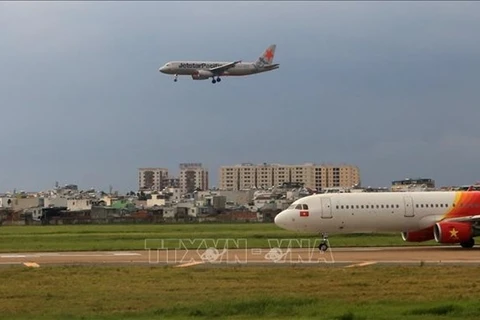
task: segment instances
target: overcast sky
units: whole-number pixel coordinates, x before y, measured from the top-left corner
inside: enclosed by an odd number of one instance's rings
[[[50,189],[56,181],[107,190],[109,185],[120,191],[137,190],[137,167],[150,166],[167,167],[175,175],[181,162],[201,162],[211,170],[211,185],[217,185],[218,167],[244,162],[315,163],[347,163],[359,166],[363,185],[388,186],[392,180],[408,177],[432,177],[440,185],[465,184],[480,180],[480,40],[480,3],[476,2],[273,2],[55,2],[0,2],[0,92],[2,149],[0,191]],[[281,68],[268,73],[241,78],[226,78],[219,84],[182,77],[174,84],[173,77],[159,73],[158,68],[169,60],[187,60],[254,61],[272,42],[277,44],[275,59]]]

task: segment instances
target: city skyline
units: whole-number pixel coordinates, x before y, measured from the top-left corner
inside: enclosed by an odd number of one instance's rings
[[[351,163],[359,167],[363,185],[388,186],[392,180],[410,177],[431,177],[440,185],[459,185],[479,181],[480,135],[476,129],[480,111],[477,106],[480,97],[477,82],[480,71],[480,46],[476,32],[480,27],[480,3],[476,2],[41,2],[12,2],[0,2],[0,24],[5,31],[2,37],[0,88],[2,150],[0,190],[40,190],[50,188],[57,181],[108,190],[110,184],[121,193],[137,189],[137,167],[158,165],[173,169],[181,162],[201,162],[211,171],[210,184],[217,185],[217,168],[223,165],[246,162],[261,163]],[[159,67],[170,60],[253,60],[271,43],[277,43],[275,60],[281,67],[273,72],[245,78],[228,78],[219,85],[183,78],[176,82],[158,72]]]
[[[161,191],[166,188],[179,188],[184,194],[186,190],[185,171],[193,170],[201,173],[193,187],[203,191],[212,190],[229,190],[233,191],[244,190],[252,188],[257,189],[268,188],[282,185],[286,183],[302,183],[306,188],[313,189],[348,188],[355,187],[370,188],[386,188],[393,187],[400,182],[421,180],[430,181],[435,185],[435,180],[428,177],[407,177],[390,180],[389,185],[376,186],[361,184],[361,170],[355,165],[344,163],[316,163],[312,162],[292,163],[251,163],[251,162],[223,165],[212,172],[218,171],[218,181],[213,181],[209,178],[211,170],[201,163],[179,163],[176,171],[165,167],[137,167],[137,187],[123,192],[123,193],[150,191]],[[41,190],[25,190],[16,188],[4,191],[0,190],[0,194],[26,192],[44,192],[50,190],[76,187],[83,191],[92,190],[99,192],[122,192],[111,185],[106,188],[99,188],[95,186],[83,186],[73,182],[65,182],[55,181],[54,186],[45,188]],[[471,185],[480,183],[476,181],[465,184],[444,185],[436,187],[449,187]],[[144,176],[145,172],[150,176],[149,180]],[[261,183],[272,180],[268,183]]]

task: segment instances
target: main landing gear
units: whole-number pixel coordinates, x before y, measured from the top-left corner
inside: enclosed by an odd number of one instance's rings
[[[212,83],[215,84],[216,82],[220,82],[221,80],[220,76],[219,78],[218,76],[215,80],[215,77],[212,77]]]
[[[328,248],[329,247],[328,242],[328,234],[324,233],[322,233],[322,239],[318,247],[319,250],[323,252],[325,252]]]
[[[460,245],[464,248],[472,248],[474,246],[475,242],[474,238],[471,238],[471,239],[465,242],[461,242]]]

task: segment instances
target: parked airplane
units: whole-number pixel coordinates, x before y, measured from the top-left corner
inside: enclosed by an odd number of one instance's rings
[[[439,243],[449,244],[458,243],[465,248],[470,248],[474,246],[474,237],[480,236],[480,191],[430,191],[428,192],[395,192],[359,193],[318,194],[305,197],[297,200],[275,217],[275,224],[280,227],[292,231],[318,233],[322,234],[323,239],[318,248],[324,252],[328,247],[327,240],[328,234],[391,232],[400,232],[404,241],[413,242],[421,242],[434,239]]]
[[[230,62],[193,61],[170,61],[160,68],[159,71],[166,74],[173,74],[175,83],[177,81],[178,75],[190,75],[193,80],[204,80],[212,77],[212,83],[220,82],[221,80],[220,76],[245,76],[270,71],[279,68],[279,64],[272,64],[275,52],[276,46],[275,44],[269,46],[259,58],[254,62],[241,62],[241,60]]]

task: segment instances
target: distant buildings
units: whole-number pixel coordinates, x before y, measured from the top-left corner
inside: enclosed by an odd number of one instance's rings
[[[428,178],[417,178],[413,179],[407,178],[405,179],[392,181],[391,191],[397,192],[410,191],[426,191],[430,190],[435,189],[435,180]]]
[[[138,182],[140,191],[148,190],[157,191],[163,190],[166,186],[164,185],[165,181],[168,177],[168,169],[162,168],[138,168]]]
[[[219,174],[219,188],[223,190],[243,190],[253,188],[267,188],[292,183],[301,183],[304,187],[318,190],[326,188],[337,187],[343,187],[350,188],[360,184],[360,175],[358,167],[351,165],[322,165],[310,163],[293,165],[275,164],[268,164],[266,163],[258,165],[247,163],[230,166],[221,166]]]
[[[357,166],[342,164],[337,165],[308,163],[292,165],[278,164],[257,164],[246,163],[229,166],[220,167],[218,189],[232,191],[254,189],[266,189],[276,186],[284,186],[301,187],[319,190],[338,187],[349,188],[360,185],[360,174]],[[200,163],[183,163],[179,165],[179,177],[170,177],[167,168],[138,168],[138,177],[139,191],[161,191],[166,188],[178,188],[182,194],[190,194],[196,191],[209,189],[209,171]]]
[[[208,169],[204,168],[201,163],[183,163],[179,165],[180,173],[180,177],[173,177],[169,176],[168,168],[138,168],[138,179],[139,191],[161,191],[166,188],[179,188],[183,194],[194,192],[196,190],[208,190]]]
[[[208,170],[203,167],[201,163],[184,163],[180,165],[180,178],[179,183],[182,194],[192,193],[196,190],[208,190]]]

